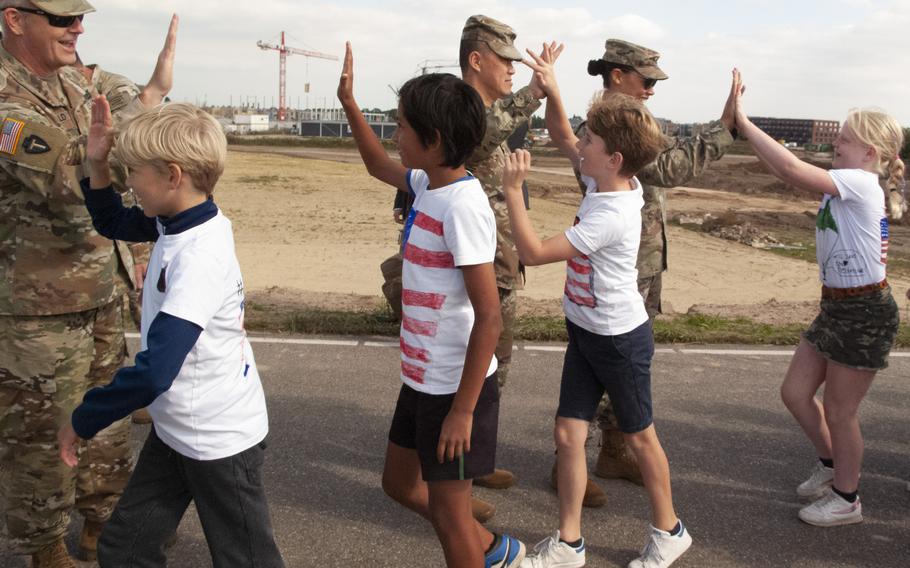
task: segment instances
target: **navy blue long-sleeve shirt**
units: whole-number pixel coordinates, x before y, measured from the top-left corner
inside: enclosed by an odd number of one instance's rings
[[[89,439],[114,422],[125,417],[135,410],[147,406],[171,387],[183,364],[202,332],[202,328],[196,324],[160,311],[150,325],[146,337],[146,349],[136,356],[135,366],[121,368],[108,385],[92,389],[86,393],[81,404],[72,413],[72,426],[82,439]],[[176,234],[206,222],[217,215],[218,209],[211,199],[168,218],[150,218],[138,207],[124,208],[120,196],[113,188],[91,189],[87,178],[80,182],[85,198],[85,203],[98,233],[112,239],[135,242],[155,241],[159,237],[158,223],[160,222],[165,234]]]

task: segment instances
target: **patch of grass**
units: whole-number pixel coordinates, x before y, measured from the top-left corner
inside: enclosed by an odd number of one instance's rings
[[[258,176],[242,176],[238,178],[238,182],[245,184],[267,184],[278,183],[283,179],[277,175],[260,175]]]
[[[353,138],[333,137],[308,137],[288,135],[227,135],[229,145],[242,146],[294,147],[327,148],[336,148],[357,149]],[[382,145],[388,149],[395,149],[396,145],[391,140],[382,140]]]
[[[654,322],[654,342],[665,344],[681,343],[767,345],[796,346],[807,325],[803,323],[776,325],[759,323],[747,318],[731,318],[702,314],[683,314],[672,317],[661,317]],[[300,334],[361,336],[365,335],[395,337],[399,332],[399,323],[385,305],[364,311],[347,311],[310,308],[295,310],[289,313],[258,305],[251,305],[246,320],[246,328],[253,331],[295,333]],[[515,338],[526,341],[567,341],[564,318],[560,316],[523,316],[516,321]],[[904,348],[910,346],[910,325],[901,324],[895,347]]]
[[[790,324],[779,326],[759,323],[747,318],[725,318],[718,316],[699,314],[683,314],[672,318],[656,320],[654,327],[655,341],[659,343],[725,343],[771,345],[795,345],[799,342],[800,334],[805,328],[806,324]]]

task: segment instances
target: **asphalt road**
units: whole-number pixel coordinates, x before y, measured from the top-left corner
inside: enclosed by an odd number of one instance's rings
[[[861,492],[866,522],[848,527],[821,529],[798,522],[794,489],[813,465],[813,452],[778,398],[778,387],[789,359],[785,351],[736,348],[704,353],[665,347],[655,356],[653,386],[657,429],[670,459],[676,508],[695,539],[694,546],[674,567],[798,566],[803,567],[905,567],[910,565],[910,441],[910,357],[895,357],[889,370],[881,373],[861,409],[866,451]],[[271,426],[268,455],[264,471],[277,540],[289,567],[369,566],[373,567],[442,566],[442,554],[429,525],[391,502],[379,487],[387,432],[397,392],[397,342],[384,347],[353,338],[348,345],[326,345],[258,342],[254,345],[268,397]],[[519,485],[506,491],[476,490],[479,496],[497,505],[498,513],[488,526],[494,531],[508,531],[532,545],[556,529],[558,502],[545,483],[553,461],[552,428],[562,357],[557,344],[546,350],[519,349],[502,399],[498,463],[518,473]],[[605,508],[584,511],[583,532],[587,539],[588,567],[625,566],[641,548],[647,529],[648,502],[642,489],[625,482],[597,480],[610,496]],[[169,552],[170,567],[211,567],[207,546],[195,513],[191,508],[180,527],[178,544]],[[0,542],[0,567],[26,567],[26,559],[12,555],[5,539]],[[72,523],[68,544],[74,551],[81,522],[78,518]],[[136,428],[137,449],[148,428]],[[588,449],[592,464],[597,452],[596,438]]]

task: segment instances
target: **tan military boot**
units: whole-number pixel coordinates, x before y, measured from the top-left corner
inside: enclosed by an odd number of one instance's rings
[[[78,552],[79,556],[82,560],[89,561],[93,561],[97,560],[97,550],[98,542],[104,523],[95,521],[85,520],[79,541]]]
[[[592,508],[598,508],[604,506],[607,501],[607,497],[604,491],[594,482],[589,477],[587,480],[582,506]],[[554,461],[550,479],[550,485],[553,490],[558,493],[558,480],[557,465]]]
[[[32,568],[76,568],[76,564],[69,554],[62,538],[32,555]]]
[[[495,506],[487,502],[475,497],[472,497],[472,513],[475,520],[482,524],[490,520],[495,514]]]
[[[486,476],[474,478],[473,484],[477,486],[493,489],[506,489],[513,486],[516,481],[516,477],[511,471],[496,468],[493,473]]]
[[[601,448],[594,472],[599,477],[609,479],[625,479],[640,486],[644,485],[636,457],[626,444],[622,433],[617,430],[604,430]]]

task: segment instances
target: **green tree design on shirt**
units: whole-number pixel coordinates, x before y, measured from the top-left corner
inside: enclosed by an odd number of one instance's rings
[[[817,214],[816,223],[816,228],[821,231],[829,229],[839,234],[838,227],[830,209],[831,205],[831,200],[829,199],[826,203],[824,209]]]

